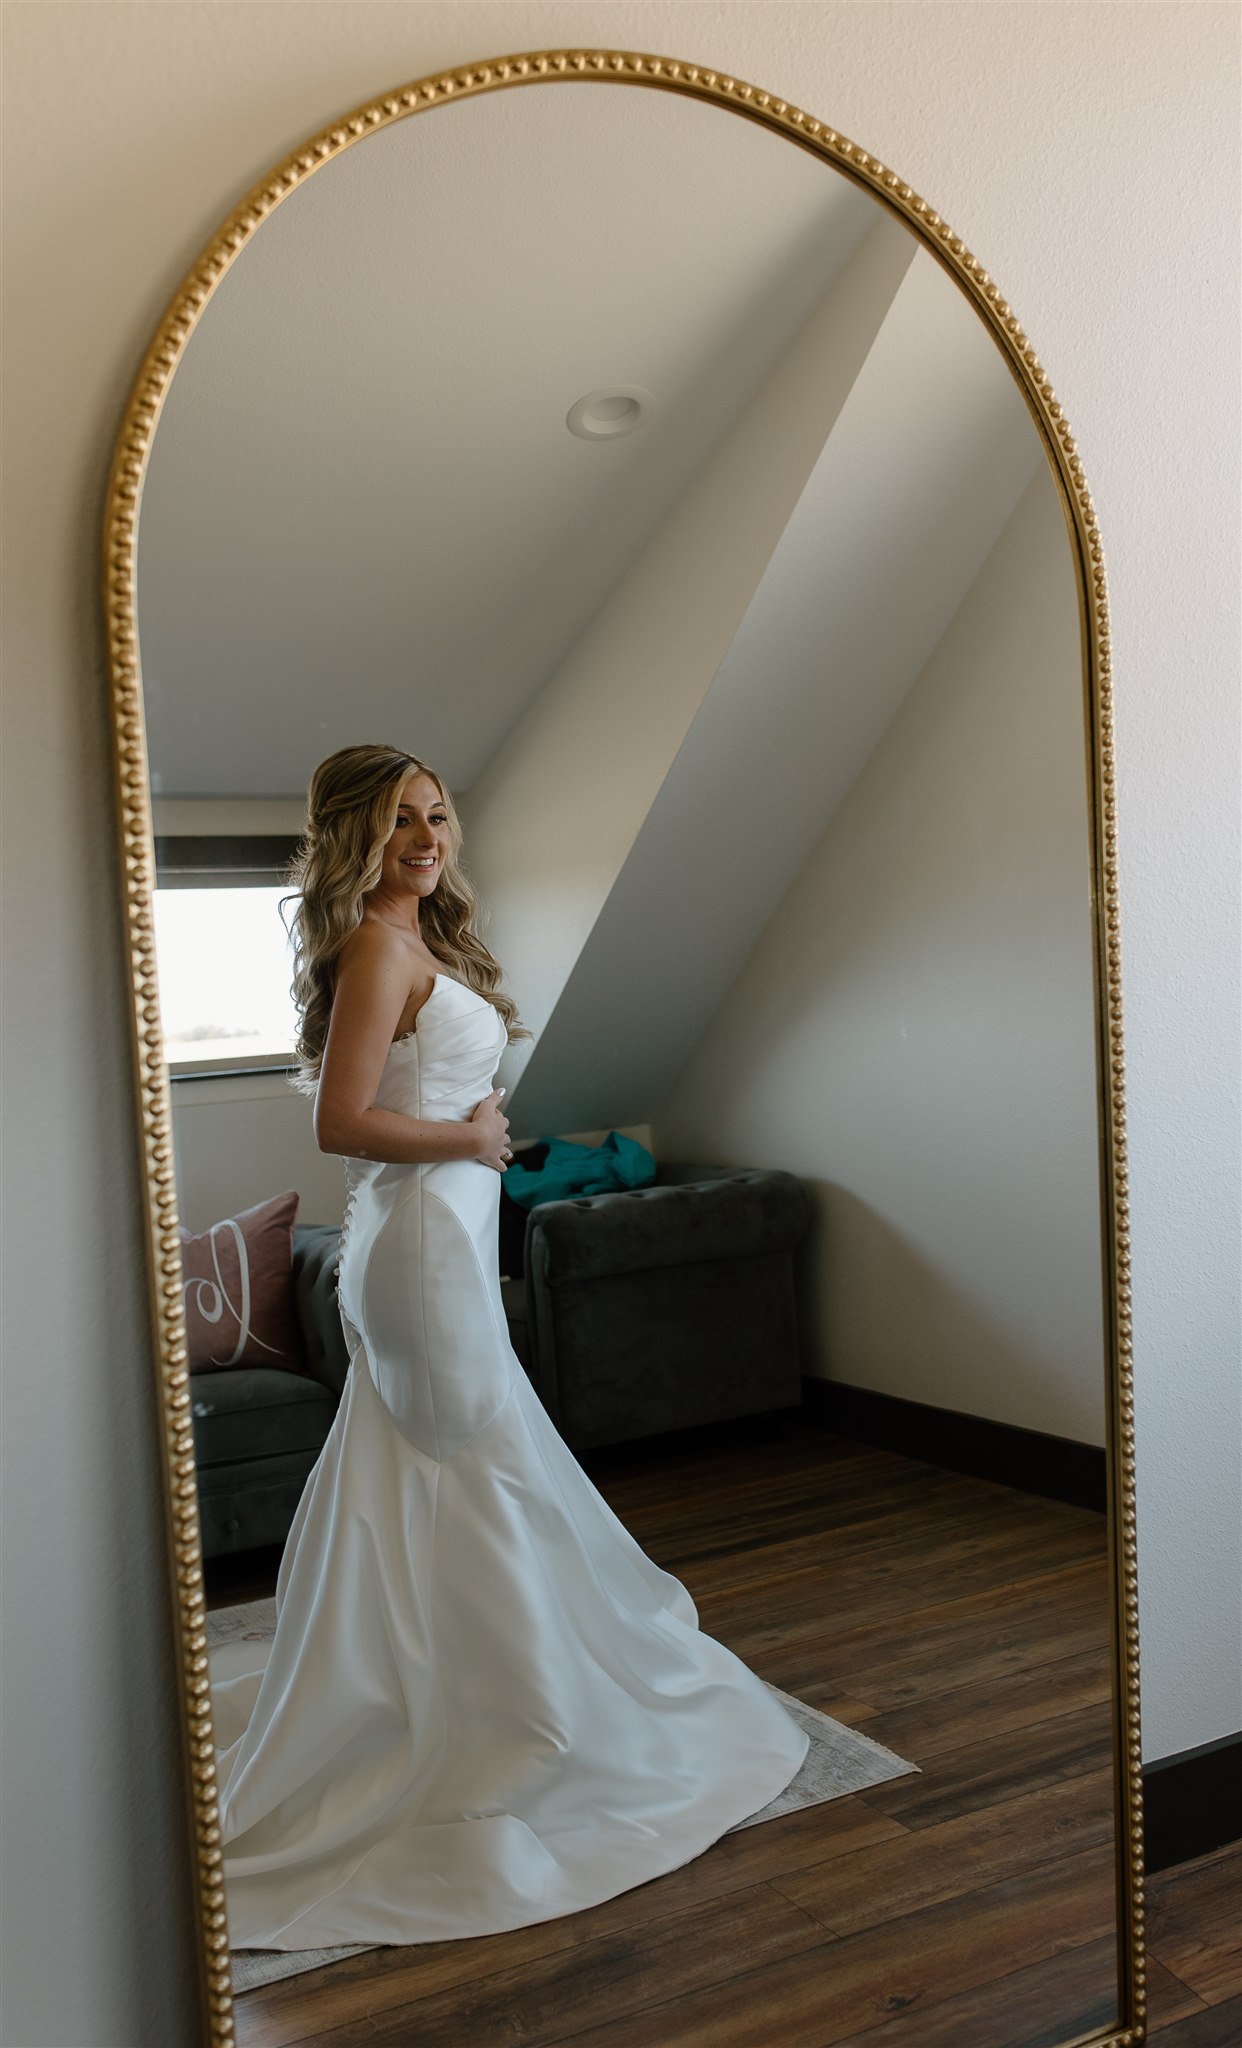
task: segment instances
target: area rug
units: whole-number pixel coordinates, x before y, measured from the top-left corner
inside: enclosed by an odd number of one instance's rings
[[[728,1831],[733,1832],[918,1771],[917,1767],[866,1736],[769,1685],[769,1689],[811,1738],[807,1756],[797,1776],[772,1802]],[[364,1952],[371,1943],[300,1951],[232,1951],[233,1988],[236,1994]],[[275,1625],[275,1600],[268,1599],[213,1611],[208,1617],[208,1637],[211,1648],[229,1641],[271,1639]]]

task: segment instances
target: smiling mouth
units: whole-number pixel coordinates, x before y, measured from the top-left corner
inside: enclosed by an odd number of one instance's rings
[[[425,870],[429,870],[437,865],[436,857],[417,858],[402,858],[401,864]]]

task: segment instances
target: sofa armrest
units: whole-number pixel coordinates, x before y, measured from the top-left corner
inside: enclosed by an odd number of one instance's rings
[[[340,1245],[339,1227],[322,1225],[296,1225],[293,1234],[293,1281],[295,1313],[302,1336],[308,1373],[330,1388],[338,1398],[343,1390],[350,1362],[337,1302],[336,1276]]]
[[[605,1276],[791,1251],[808,1226],[811,1205],[808,1191],[794,1175],[779,1170],[741,1169],[723,1172],[713,1169],[714,1178],[543,1203],[530,1212],[526,1241],[526,1273],[535,1286],[558,1287]]]

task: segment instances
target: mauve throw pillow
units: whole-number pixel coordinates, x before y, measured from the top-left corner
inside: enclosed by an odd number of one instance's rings
[[[199,1236],[181,1229],[181,1247],[190,1372],[199,1373],[216,1369],[261,1366],[293,1372],[307,1372],[293,1308],[292,1236],[299,1200],[297,1192],[288,1192],[219,1222]]]

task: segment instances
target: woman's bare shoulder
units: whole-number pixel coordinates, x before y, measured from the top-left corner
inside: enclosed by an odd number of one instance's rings
[[[368,919],[359,924],[349,935],[342,946],[338,959],[342,964],[347,960],[359,959],[380,964],[408,959],[415,950],[411,937],[392,925],[379,919]]]
[[[384,920],[364,920],[348,937],[338,959],[334,1011],[343,1004],[351,1011],[382,1018],[388,1037],[398,1029],[409,1029],[423,1001],[430,995],[435,983],[435,967],[416,936]]]

